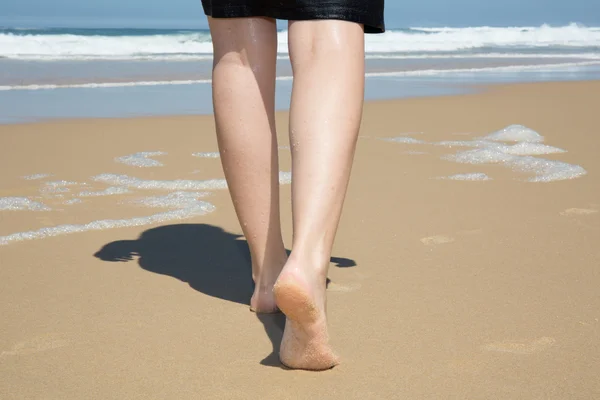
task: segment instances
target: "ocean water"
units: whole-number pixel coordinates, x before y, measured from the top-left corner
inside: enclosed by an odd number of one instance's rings
[[[212,65],[212,45],[209,32],[205,29],[105,29],[83,28],[28,28],[0,27],[0,123],[49,118],[210,113],[210,77]],[[572,23],[560,26],[547,25],[514,27],[417,27],[390,29],[382,35],[366,35],[367,99],[380,99],[465,92],[465,84],[481,83],[600,78],[600,27]],[[287,30],[278,32],[278,109],[286,109],[291,87],[291,77],[287,49]]]

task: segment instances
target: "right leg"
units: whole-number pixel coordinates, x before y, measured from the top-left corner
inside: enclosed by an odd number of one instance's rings
[[[267,18],[244,18],[224,19],[208,18],[214,47],[213,88],[213,100],[218,142],[224,172],[239,221],[250,248],[252,263],[252,274],[256,286],[251,301],[251,308],[258,312],[271,312],[276,310],[272,288],[287,258],[280,227],[278,151],[274,115],[275,75],[277,48],[277,34],[275,21]]]
[[[331,368],[338,362],[328,343],[325,307],[326,277],[334,239],[341,213],[351,169],[362,112],[364,93],[364,31],[362,25],[350,22],[333,20],[295,21],[289,24],[289,50],[294,76],[290,114],[290,141],[292,149],[292,174],[293,245],[291,254],[274,288],[277,304],[287,317],[280,355],[282,362],[289,367],[316,370]]]

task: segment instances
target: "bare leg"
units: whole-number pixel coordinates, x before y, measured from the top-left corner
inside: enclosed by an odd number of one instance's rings
[[[277,310],[273,293],[273,286],[287,258],[282,238],[280,226],[278,167],[278,153],[274,116],[275,70],[276,66],[277,36],[275,20],[262,18],[218,19],[208,18],[214,45],[213,100],[218,142],[224,171],[234,206],[244,234],[248,241],[252,260],[252,274],[256,286],[251,301],[251,309],[260,312],[272,312]]]
[[[349,179],[362,112],[364,92],[364,31],[361,25],[349,22],[325,20],[321,21],[296,21],[289,24],[289,49],[294,75],[290,119],[290,140],[292,147],[293,248],[290,256],[275,286],[275,295],[278,306],[286,314],[287,318],[280,354],[281,361],[290,368],[318,370],[331,368],[339,362],[329,346],[326,319],[326,277],[333,243],[340,217]]]

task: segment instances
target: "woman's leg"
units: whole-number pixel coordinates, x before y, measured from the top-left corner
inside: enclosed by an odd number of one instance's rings
[[[280,355],[282,362],[289,367],[316,370],[330,368],[338,362],[328,343],[326,316],[326,279],[332,247],[348,184],[362,112],[364,92],[364,33],[362,25],[345,21],[322,20],[318,21],[294,21],[289,24],[289,50],[294,76],[290,114],[290,141],[292,149],[292,173],[293,243],[292,252],[275,286],[277,304],[287,317]]]
[[[214,19],[208,18],[214,47],[213,100],[218,142],[223,168],[235,209],[251,253],[253,278],[256,285],[251,301],[251,307],[258,312],[272,312],[276,310],[272,288],[287,258],[280,229],[278,167],[278,150],[274,117],[274,105],[276,69],[277,39],[276,23],[273,19],[258,18]]]

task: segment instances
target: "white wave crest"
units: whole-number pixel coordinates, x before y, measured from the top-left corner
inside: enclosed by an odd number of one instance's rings
[[[587,27],[576,24],[566,26],[556,27],[545,25],[533,27],[414,28],[402,30],[390,30],[380,35],[370,35],[366,37],[365,49],[368,54],[379,53],[407,53],[450,52],[489,48],[498,50],[532,48],[562,48],[591,49],[593,54],[600,45],[600,27]],[[30,59],[143,59],[151,58],[188,60],[193,59],[205,59],[212,55],[212,45],[209,34],[205,32],[182,33],[146,35],[115,36],[62,34],[51,33],[45,34],[26,34],[0,33],[0,57]],[[287,54],[288,35],[286,30],[278,33],[279,51]]]
[[[155,55],[208,54],[212,54],[212,46],[209,35],[201,33],[129,36],[74,35],[70,34],[15,35],[10,33],[0,34],[0,56],[11,58],[25,58],[33,56],[46,56],[53,58],[122,58],[126,56],[134,56],[141,57]]]
[[[486,48],[525,48],[564,47],[575,48],[600,47],[600,27],[594,27],[590,28],[575,24],[566,26],[556,27],[545,25],[538,27],[510,27],[506,28],[488,27],[453,28],[414,28],[408,32],[389,31],[381,35],[366,38],[366,52],[429,52],[452,51]]]
[[[468,68],[436,69],[394,71],[384,72],[369,72],[365,74],[365,78],[392,78],[415,77],[454,76],[459,76],[463,74],[488,73],[509,73],[562,71],[568,68],[576,68],[600,65],[600,61],[582,61],[580,62],[559,62],[550,64],[528,65],[516,65],[496,67]],[[201,79],[199,80],[171,80],[116,82],[88,83],[79,83],[71,84],[67,83],[51,84],[0,85],[0,91],[25,90],[43,90],[85,88],[113,88],[130,87],[175,85],[212,84],[212,79]],[[276,81],[293,81],[293,76],[277,76]]]

